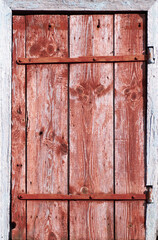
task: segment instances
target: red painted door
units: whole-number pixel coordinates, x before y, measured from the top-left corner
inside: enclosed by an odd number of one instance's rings
[[[12,90],[12,211],[11,215],[12,227],[12,239],[44,240],[65,239],[77,240],[81,239],[92,240],[110,240],[114,239],[121,240],[145,240],[145,200],[124,201],[99,199],[73,199],[74,195],[80,198],[84,196],[96,196],[100,194],[116,195],[127,194],[142,194],[145,189],[145,123],[146,101],[146,63],[142,61],[109,63],[43,64],[20,65],[16,63],[19,57],[28,58],[50,57],[71,58],[95,56],[108,56],[141,55],[146,53],[146,14],[133,14],[63,15],[33,15],[13,16],[13,67]],[[72,200],[62,200],[38,199],[38,194],[53,194],[72,197]],[[17,195],[25,193],[36,194],[35,200],[20,200]]]

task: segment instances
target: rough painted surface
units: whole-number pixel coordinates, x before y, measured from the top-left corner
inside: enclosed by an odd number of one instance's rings
[[[67,135],[67,100],[68,90],[67,86],[68,78],[68,69],[67,65],[48,65],[36,65],[27,67],[27,114],[28,118],[27,135],[27,193],[58,193],[67,194],[67,154],[68,150]],[[68,23],[67,16],[35,15],[26,16],[26,57],[33,57],[45,56],[68,57]],[[67,216],[67,202],[59,202],[38,202],[34,203],[30,202],[27,203],[27,208],[28,218],[32,216],[32,220],[27,222],[28,237],[38,239],[48,239],[49,234],[53,233],[59,236],[56,238],[50,235],[49,239],[60,239],[64,238],[67,231],[67,226],[66,222]],[[35,212],[38,216],[38,221],[32,213]],[[54,212],[60,216],[55,217],[52,212]],[[63,218],[63,222],[59,222],[61,218]]]
[[[4,1],[9,5],[3,4],[3,0],[0,0],[0,35],[4,37],[0,39],[0,72],[1,82],[0,87],[2,94],[0,94],[0,104],[1,102],[0,111],[1,111],[0,116],[0,137],[1,135],[0,145],[1,159],[4,159],[0,164],[0,181],[4,184],[0,184],[0,194],[4,197],[0,199],[0,210],[1,214],[0,217],[1,221],[0,230],[0,236],[7,239],[9,228],[9,198],[10,190],[9,171],[11,164],[10,158],[11,140],[10,128],[11,112],[11,61],[11,12],[9,8],[12,4],[13,9],[28,10],[34,6],[35,10],[41,9],[42,10],[51,10],[62,9],[64,5],[63,1],[60,6],[58,5],[59,1],[47,2],[48,1],[39,1],[36,6],[37,1],[17,1],[18,0]],[[158,214],[157,213],[157,200],[156,195],[158,170],[156,169],[157,163],[157,143],[158,130],[157,129],[158,124],[157,123],[158,116],[157,112],[158,106],[157,94],[158,90],[156,78],[158,74],[157,71],[157,55],[156,58],[156,65],[148,65],[148,70],[148,92],[149,96],[148,101],[148,157],[147,156],[148,164],[147,174],[149,172],[147,180],[148,184],[153,184],[154,188],[154,204],[148,205],[147,210],[147,239],[151,240],[155,239],[156,229],[155,225]],[[148,45],[154,45],[157,53],[158,49],[157,42],[158,29],[157,26],[158,6],[157,1],[139,1],[127,0],[129,1],[104,1],[104,6],[94,2],[91,9],[98,10],[122,10],[122,2],[126,6],[124,10],[144,10],[149,9],[148,16]],[[82,1],[82,7],[79,8],[84,11],[89,10],[89,5],[92,4],[88,1]],[[70,10],[76,7],[77,10],[78,1],[73,2],[73,6],[68,4],[66,9]],[[55,2],[55,5],[51,4]]]
[[[10,179],[11,157],[11,43],[12,39],[11,30],[11,11],[8,7],[3,0],[0,0],[0,35],[1,33],[0,42],[0,239],[6,240],[9,239],[9,233],[10,225],[9,227],[10,219],[9,215],[10,207]]]
[[[113,193],[113,85],[112,66],[103,64],[92,64],[94,65],[81,64],[79,65],[72,65],[70,68],[70,138],[70,194],[81,193]]]
[[[144,207],[144,203],[143,201],[139,201],[137,202],[116,202],[116,206],[115,215],[116,223],[115,240],[144,240],[145,238],[145,233],[144,228],[145,230],[145,224],[144,211],[145,211]]]
[[[70,193],[78,193],[82,192],[82,188],[87,188],[87,193],[101,193],[99,192],[109,193],[113,193],[113,64],[74,64],[70,66]],[[70,16],[70,57],[88,56],[109,55],[113,54],[113,15],[97,16],[87,15],[85,16]]]
[[[88,240],[101,240],[103,239],[112,240],[114,239],[113,232],[113,225],[111,224],[113,221],[113,209],[114,208],[110,207],[114,203],[104,202],[106,201],[92,202],[89,203],[85,201],[81,202],[83,203],[73,201],[75,202],[70,202],[70,239],[73,240],[85,239]]]
[[[144,164],[145,126],[144,127],[145,119],[145,92],[146,86],[145,63],[116,63],[115,66],[115,193],[140,193],[145,191],[145,168]],[[115,55],[143,54],[145,51],[146,44],[145,39],[146,28],[145,23],[145,15],[131,14],[115,14]],[[145,211],[143,203],[136,202],[132,203],[124,202],[115,202],[116,210],[115,219],[116,227],[115,232],[117,240],[128,239],[139,239],[141,240],[145,239]]]
[[[73,194],[92,193],[113,193],[113,64],[72,64],[70,68],[70,159],[70,185],[69,192]],[[67,193],[67,187],[67,125],[67,87],[68,77],[67,65],[53,65],[37,65],[27,66],[27,99],[26,103],[28,120],[27,129],[27,193]],[[115,143],[116,150],[115,163],[116,170],[115,187],[116,193],[141,193],[144,186],[144,170],[143,163],[144,144],[143,107],[144,87],[143,80],[145,76],[142,63],[116,63],[115,68],[115,116],[116,120]],[[113,15],[81,15],[77,16],[70,16],[70,57],[108,55],[113,55]],[[68,56],[67,45],[68,27],[67,16],[35,15],[26,16],[26,57],[57,56]],[[115,19],[115,54],[140,54],[145,50],[144,15],[127,14],[121,15],[116,14]],[[116,210],[115,214],[116,224],[115,234],[117,239],[127,238],[138,239],[144,239],[144,206],[138,202],[132,203],[116,202]],[[98,235],[97,231],[90,231],[89,239],[103,236],[106,240],[110,235],[113,239],[113,220],[110,215],[113,211],[113,202],[108,202],[100,206],[98,202],[94,202],[91,207],[92,213],[96,207],[109,214],[96,228],[98,221],[94,218],[90,225],[85,222],[86,218],[81,222],[77,221],[75,227],[72,219],[74,215],[74,204],[73,201],[70,205],[70,235],[72,239],[78,235],[77,231],[87,224],[88,229],[102,229]],[[58,223],[53,230],[51,224],[47,225],[47,214],[43,213],[43,209],[48,204],[37,202],[27,202],[27,215],[31,220],[27,222],[28,237],[38,237],[38,230],[37,218],[44,227],[40,234],[46,237],[52,232],[58,234],[57,229],[61,228],[60,232],[64,237],[67,226]],[[88,214],[90,203],[79,202],[76,210],[79,214],[83,211]],[[67,214],[67,206],[65,201],[63,209],[60,202],[58,202],[56,211],[65,218]],[[52,216],[48,215],[49,221],[54,221]],[[37,212],[35,217],[31,212]],[[46,208],[54,209],[51,205]],[[136,173],[139,168],[139,175]],[[122,225],[120,227],[120,217]],[[105,225],[110,226],[105,229]]]
[[[28,222],[27,233],[28,231],[27,238],[29,240],[35,239],[40,240],[67,240],[67,209],[66,207],[67,203],[65,202],[45,201],[29,201],[28,203],[27,220]]]
[[[25,1],[17,0],[6,0],[8,6],[15,10],[26,10],[24,9],[31,10],[84,10],[105,11],[113,11],[117,10],[119,11],[124,10],[128,11],[129,10],[137,10],[139,11],[144,10],[144,11],[148,10],[155,1],[155,0],[127,0],[128,1],[120,0],[112,0],[114,1],[108,0],[98,0],[94,1],[86,0],[57,0],[39,0],[33,1],[29,0]]]
[[[26,202],[20,201],[17,197],[20,192],[26,192],[25,179],[25,164],[26,166],[25,157],[25,128],[26,124],[25,119],[25,66],[17,65],[16,60],[18,56],[25,57],[25,16],[13,16],[13,61],[12,68],[13,66],[12,77],[12,209],[11,207],[12,213],[12,220],[16,225],[12,232],[12,239],[26,239]]]
[[[157,42],[158,34],[158,28],[157,24],[158,20],[158,2],[156,2],[151,8],[148,13],[148,46],[154,46],[155,56],[155,64],[148,65],[148,69],[147,92],[147,185],[153,185],[153,198],[154,204],[147,205],[146,222],[147,229],[146,230],[146,240],[156,239],[156,229],[158,237],[158,80],[157,82],[158,74],[158,40]]]
[[[94,193],[113,193],[113,64],[101,64],[77,64],[70,65],[70,162],[70,188],[69,190],[71,194]],[[97,15],[73,16],[70,16],[70,57],[107,55],[113,55],[113,15]],[[86,226],[94,229],[89,236],[83,234],[84,239],[100,239],[99,235],[97,235],[97,229],[101,229],[100,236],[106,240],[108,235],[107,228],[105,231],[105,221],[99,221],[95,217],[92,222],[92,226]],[[86,225],[85,219],[81,222],[77,221],[77,225],[71,227],[72,223],[71,216],[75,207],[74,202],[72,202],[70,212],[70,223],[71,239],[75,239],[75,237],[79,237],[77,231]],[[88,213],[88,202],[85,207],[83,202],[77,204],[76,214],[82,215],[81,211],[85,211],[86,216]],[[103,212],[107,212],[107,207],[111,213],[113,208],[113,203],[112,202],[100,205]],[[111,236],[113,236],[113,218],[110,218],[111,220],[110,224]],[[98,208],[98,203],[93,203],[93,208]]]

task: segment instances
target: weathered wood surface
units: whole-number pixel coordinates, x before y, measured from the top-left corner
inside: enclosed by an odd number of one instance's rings
[[[75,201],[70,203],[70,238],[71,240],[78,239],[94,240],[98,239],[99,240],[103,239],[112,240],[114,239],[113,232],[113,208],[111,207],[114,203],[100,202],[87,202],[83,201],[82,204],[79,202]]]
[[[66,9],[68,10],[79,9],[83,12],[87,10],[107,11],[120,10],[149,10],[148,15],[148,45],[155,45],[155,52],[158,52],[158,44],[157,40],[158,32],[157,18],[158,14],[158,1],[152,0],[145,1],[141,0],[137,1],[133,0],[123,1],[108,1],[110,0],[89,2],[88,0],[74,1],[58,1],[54,0],[50,1],[44,0],[32,1],[8,0],[6,1],[0,0],[0,36],[4,36],[0,38],[0,77],[1,81],[0,88],[1,93],[0,98],[1,105],[0,106],[0,134],[1,138],[0,143],[0,157],[1,161],[0,166],[0,177],[1,181],[0,188],[0,193],[2,197],[0,200],[0,223],[1,221],[0,230],[0,234],[1,238],[7,238],[9,230],[9,219],[10,185],[9,174],[11,163],[10,159],[11,139],[10,129],[11,117],[11,50],[11,43],[12,39],[11,32],[11,9],[28,10],[59,10]],[[157,69],[157,54],[156,57],[156,64],[148,65],[148,121],[147,128],[148,134],[147,159],[148,163],[147,172],[147,184],[153,184],[154,188],[154,204],[148,205],[147,208],[147,239],[152,240],[156,238],[156,222],[158,214],[157,211],[157,182],[158,171],[156,167],[157,165],[157,153],[158,148],[157,144],[158,142],[157,138],[158,134],[157,125],[158,115],[157,111],[158,107],[157,105],[158,101],[157,98],[158,88],[156,78],[158,74]]]
[[[2,0],[0,2],[0,62],[0,239],[9,239],[10,223],[10,187],[11,180],[10,182],[11,156],[11,54],[12,38],[11,25],[12,27],[11,20],[12,16],[10,8],[8,8],[7,4]]]
[[[12,222],[15,222],[16,226],[12,231],[12,239],[26,239],[26,203],[19,201],[17,197],[20,192],[26,192],[25,179],[25,164],[26,166],[25,157],[25,137],[26,139],[25,130],[26,123],[25,120],[25,66],[17,65],[16,60],[17,56],[25,57],[25,16],[13,16],[13,61],[12,65],[13,69],[12,74],[12,209],[11,207],[12,213]]]
[[[145,170],[144,161],[145,127],[145,90],[146,88],[145,63],[116,63],[115,66],[115,193],[139,193],[145,190]],[[115,14],[115,55],[126,54],[141,54],[146,50],[145,21],[145,14]],[[117,239],[145,239],[145,211],[143,203],[135,202],[136,203],[116,202],[115,227],[116,225],[115,234]]]
[[[148,10],[155,1],[155,0],[126,0],[128,1],[120,0],[112,0],[114,1],[108,0],[97,0],[93,1],[85,0],[43,0],[34,1],[30,0],[25,1],[17,0],[6,0],[6,2],[11,9],[16,10],[49,10],[47,11],[54,10],[71,10],[69,11],[75,10],[86,11],[90,10],[97,11],[120,11],[124,10],[128,11],[132,10],[139,11],[143,10],[144,11]]]
[[[71,194],[82,193],[113,193],[113,64],[101,64],[76,64],[70,65],[70,186],[69,190]],[[113,55],[113,15],[94,15],[85,15],[83,16],[70,16],[70,57],[107,55]],[[106,222],[100,222],[95,218],[92,223],[92,227],[94,230],[91,236],[94,240],[97,233],[97,229],[102,229],[101,235],[105,239],[107,239],[107,229],[105,230]],[[70,223],[71,239],[74,239],[79,228],[85,227],[86,222],[76,222],[76,227],[72,226],[71,215],[75,214],[71,210],[75,208],[72,201],[70,210]],[[84,215],[87,216],[87,207],[84,207],[83,203],[79,203],[77,208],[76,213],[81,214],[81,209],[85,211]],[[113,203],[109,202],[108,204],[102,205],[102,211],[106,211],[107,207],[112,213]],[[110,224],[111,234],[113,237],[113,219],[111,218]],[[94,203],[93,207],[99,208],[98,203]]]
[[[28,117],[27,140],[27,193],[58,193],[67,194],[67,154],[68,150],[67,135],[67,95],[68,69],[67,65],[38,65],[34,66],[27,66],[27,105]],[[39,15],[26,16],[26,57],[45,57],[49,56],[64,57],[68,57],[68,23],[67,16]],[[52,210],[59,213],[65,219],[67,214],[67,202],[63,203],[59,202],[55,203],[56,207],[50,205],[50,203],[36,203],[28,202],[27,205],[28,223],[27,221],[29,239],[34,237],[38,239],[39,233],[45,237],[39,239],[52,239],[54,234],[60,234],[57,239],[61,239],[65,237],[67,227],[65,220],[61,224],[60,220],[61,216],[57,219],[49,212]],[[39,220],[36,222],[35,216],[33,216],[32,221],[28,221],[32,217],[32,212],[37,212]],[[40,225],[36,223],[40,221]]]
[[[148,28],[147,26],[148,34],[148,46],[154,46],[155,58],[155,64],[148,65],[148,69],[147,92],[147,181],[147,185],[153,185],[153,196],[154,204],[147,205],[146,220],[146,240],[156,239],[156,234],[158,237],[158,80],[157,82],[158,74],[158,43],[157,38],[158,40],[158,24],[157,26],[158,18],[158,1],[157,0],[153,6],[150,9],[148,13]],[[156,233],[157,230],[157,235]]]
[[[145,238],[145,230],[144,232],[145,225],[144,210],[145,212],[144,205],[145,205],[143,201],[138,201],[136,202],[116,202],[116,208],[115,212],[116,224],[115,239],[118,240],[128,239],[131,240],[144,240]]]
[[[28,228],[27,229],[28,233],[27,235],[27,239],[48,240],[66,240],[68,239],[67,234],[67,210],[66,205],[68,205],[64,202],[46,201],[29,201],[29,207],[27,213]]]
[[[72,58],[58,58],[52,57],[34,58],[18,58],[17,61],[18,64],[27,64],[44,63],[96,63],[113,62],[128,62],[133,61],[131,62],[140,61],[145,61],[147,60],[147,56],[143,55],[136,55],[130,56],[126,55],[128,56],[106,56],[88,57],[84,57]]]

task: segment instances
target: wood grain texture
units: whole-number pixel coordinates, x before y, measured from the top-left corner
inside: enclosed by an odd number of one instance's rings
[[[144,206],[144,202],[142,201],[139,201],[135,202],[116,202],[116,209],[115,213],[116,221],[116,226],[115,239],[117,239],[124,240],[122,239],[132,240],[136,239],[137,240],[144,240],[145,238],[145,234],[144,230],[145,226],[145,220],[144,213],[145,211]]]
[[[112,123],[113,119],[112,104],[112,90],[113,86],[112,77],[112,72],[108,71],[111,66],[103,65],[85,65],[81,64],[76,69],[76,65],[71,66],[70,75],[70,193],[102,193],[100,192],[109,193],[113,193],[113,164],[112,159],[113,153],[112,149],[113,139],[113,128]]]
[[[9,7],[14,10],[49,10],[47,11],[56,10],[77,10],[84,11],[88,10],[99,11],[131,11],[129,10],[137,11],[147,11],[154,4],[155,0],[136,0],[138,1],[132,0],[126,0],[128,1],[120,0],[112,0],[114,1],[108,0],[96,0],[93,2],[94,1],[84,0],[39,0],[35,1],[29,0],[26,2],[19,0],[5,0]]]
[[[12,222],[15,222],[16,226],[12,231],[12,239],[26,239],[26,203],[20,201],[17,197],[20,192],[26,192],[25,179],[25,124],[26,126],[25,119],[25,66],[20,66],[16,64],[16,59],[18,56],[25,57],[25,16],[13,16],[13,62],[12,67],[13,65],[12,80]]]
[[[139,193],[145,190],[145,172],[144,159],[145,129],[144,125],[145,115],[145,106],[144,102],[145,94],[145,67],[144,63],[116,63],[115,66],[115,193]],[[115,55],[126,54],[142,54],[145,50],[145,15],[129,14],[115,14]],[[144,205],[139,203],[124,203],[116,202],[116,213],[115,217],[116,227],[115,231],[116,239],[145,239],[144,212],[145,212]],[[127,219],[132,219],[132,223],[129,228]],[[120,216],[121,218],[122,225],[120,225]],[[137,221],[134,220],[137,214]],[[121,215],[123,211],[125,214]]]
[[[28,193],[58,193],[67,194],[67,128],[67,79],[68,74],[67,69],[67,65],[36,65],[36,66],[27,66],[27,104],[28,118],[27,141],[27,189]],[[31,15],[26,17],[26,49],[27,57],[55,56],[60,57],[67,57],[68,53],[67,43],[68,29],[68,25],[67,16],[39,15]],[[66,229],[67,225],[61,226],[60,220],[56,220],[51,214],[43,213],[43,209],[54,209],[53,204],[51,207],[49,203],[38,203],[34,204],[30,202],[27,205],[28,216],[31,212],[35,211],[39,212],[39,223],[45,227],[39,228],[35,218],[30,223],[28,220],[28,236],[31,237],[34,232],[41,232],[42,239],[47,239],[48,232],[51,234],[53,225],[55,233],[61,234],[57,239],[62,239],[65,235],[65,230],[63,233],[63,228]],[[59,202],[56,205],[56,211],[60,211],[67,212],[67,202],[63,203]],[[47,224],[47,216],[51,219],[51,224]],[[51,240],[54,235],[50,235]],[[62,224],[66,224],[65,220]]]
[[[27,231],[28,229],[27,239],[32,240],[30,239],[41,240],[67,240],[67,213],[66,202],[60,202],[60,203],[52,201],[32,201],[28,203],[28,209],[27,214],[28,226]]]
[[[0,224],[0,239],[9,239],[10,225],[10,206],[11,176],[10,178],[11,172],[11,115],[11,81],[12,75],[11,70],[12,62],[11,58],[12,52],[12,12],[5,2],[6,1],[0,1],[0,60]]]
[[[86,64],[70,65],[70,186],[69,190],[71,194],[82,193],[113,193],[113,64],[99,64]],[[107,55],[113,55],[113,15],[105,16],[101,15],[97,16],[85,15],[83,16],[70,16],[70,57]],[[113,204],[111,203],[101,205],[102,211],[106,211],[107,206],[112,213]],[[82,208],[84,209],[86,215],[87,210],[81,202],[77,209],[79,216]],[[103,223],[102,228],[102,233],[100,233],[104,239],[107,239],[107,235]],[[93,228],[97,229],[101,223],[94,219]],[[71,230],[71,240],[77,234],[75,229],[72,225],[73,230]],[[110,224],[110,229],[113,229],[113,221]],[[70,219],[73,214],[72,210],[70,210]],[[82,221],[80,224],[80,228],[84,227]],[[94,239],[97,231],[92,233]],[[73,201],[71,204],[71,209],[74,209],[73,205]],[[93,207],[98,206],[94,203]],[[83,235],[85,240],[86,236]]]
[[[113,87],[112,64],[82,64],[78,65],[70,65],[70,183],[71,193],[80,192],[82,187],[87,188],[90,193],[104,192],[108,193],[113,191],[112,174],[112,165],[113,153],[112,149],[113,135],[113,98],[112,100]],[[70,57],[74,57],[82,55],[86,56],[102,54],[112,54],[113,49],[112,30],[112,16],[70,16]],[[101,27],[97,28],[99,18]],[[103,182],[107,181],[106,186]],[[105,43],[108,42],[108,48]]]
[[[1,161],[0,166],[0,177],[1,181],[0,188],[0,193],[2,197],[0,200],[0,223],[1,221],[0,230],[0,236],[4,239],[8,237],[9,227],[9,213],[10,191],[9,170],[11,166],[10,156],[11,142],[10,126],[11,122],[11,51],[12,53],[11,44],[12,40],[11,31],[11,19],[12,11],[17,9],[22,10],[60,10],[64,9],[71,10],[76,9],[85,11],[86,10],[98,10],[96,11],[109,10],[111,11],[116,10],[148,10],[148,45],[154,45],[156,53],[158,50],[158,27],[157,23],[158,1],[153,0],[143,1],[145,0],[136,1],[132,0],[124,1],[106,1],[90,2],[86,0],[61,2],[54,0],[50,1],[44,0],[46,1],[41,0],[35,1],[6,0],[4,1],[0,1],[0,36],[4,36],[0,38],[0,77],[1,81],[0,88],[1,93],[0,96],[0,134],[1,138],[0,143],[0,157]],[[154,204],[148,205],[147,210],[148,219],[147,222],[147,239],[152,240],[156,238],[156,227],[155,227],[158,214],[157,209],[157,180],[158,172],[156,166],[158,166],[156,157],[158,148],[157,133],[157,121],[158,117],[157,108],[158,110],[157,102],[158,104],[157,96],[158,88],[156,78],[158,74],[157,69],[157,53],[156,56],[156,64],[148,65],[148,122],[147,126],[148,136],[147,142],[148,142],[147,158],[148,164],[147,171],[148,175],[146,183],[154,185]]]
[[[113,224],[112,226],[113,218],[113,203],[101,202],[82,202],[82,204],[79,202],[70,202],[70,239],[73,240],[79,240],[83,239],[90,240],[96,240],[103,239],[112,240],[114,239],[113,232]]]
[[[27,95],[28,99],[27,104],[28,108],[28,142],[27,146],[28,154],[27,153],[28,159],[27,164],[28,176],[27,180],[28,184],[28,193],[67,193],[67,117],[67,66],[60,67],[56,66],[53,69],[52,65],[48,67],[36,66],[34,68],[28,69],[27,77],[28,81],[28,90]]]

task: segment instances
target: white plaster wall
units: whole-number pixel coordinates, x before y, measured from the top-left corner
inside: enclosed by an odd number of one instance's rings
[[[120,11],[125,10],[127,11],[132,10],[136,10],[140,11],[143,10],[145,11],[149,9],[155,1],[156,0],[103,0],[42,0],[24,0],[26,1],[20,0],[6,0],[7,4],[12,8],[10,9],[29,10],[80,10],[109,11],[116,11],[116,10]]]
[[[146,238],[148,240],[156,240],[156,228],[158,232],[158,2],[156,2],[150,9],[148,12],[148,46],[154,46],[155,50],[155,64],[148,64],[148,70],[147,93],[148,94],[147,101],[148,99],[147,108],[147,185],[153,185],[153,194],[154,200],[153,204],[147,205],[147,214],[146,227],[147,225]]]
[[[0,1],[0,239],[8,239],[9,225],[9,219],[10,197],[10,166],[11,158],[10,154],[11,144],[11,86],[11,11],[5,3],[1,0]]]

